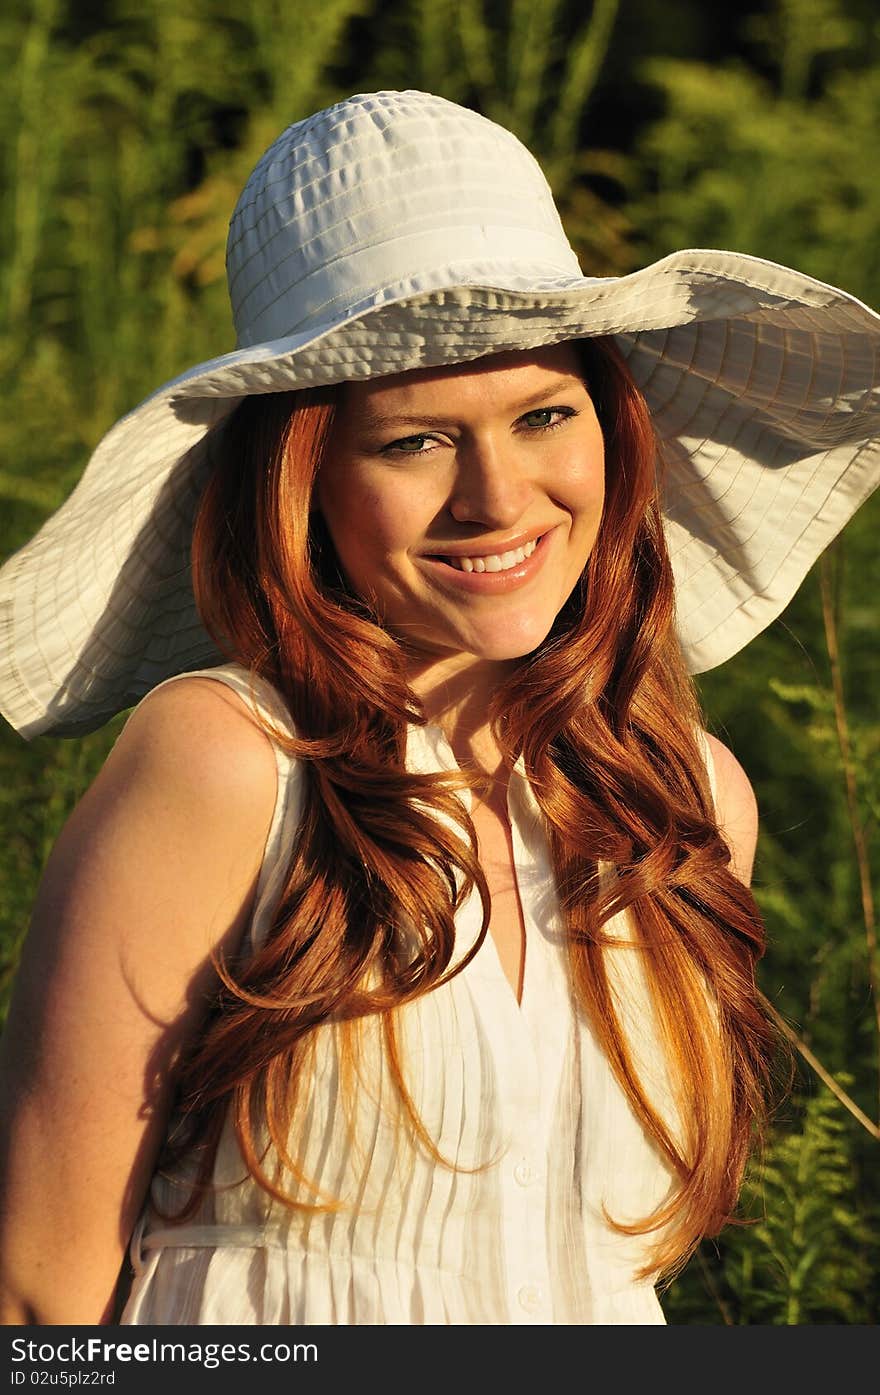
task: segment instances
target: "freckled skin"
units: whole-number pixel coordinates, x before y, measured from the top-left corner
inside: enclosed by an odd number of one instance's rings
[[[376,604],[384,623],[428,662],[466,656],[497,665],[531,652],[546,636],[586,564],[598,533],[604,498],[603,438],[573,345],[563,344],[532,351],[495,354],[471,364],[422,370],[347,385],[315,495],[343,568],[356,591]],[[507,550],[518,537],[545,534],[547,553],[535,575],[502,594],[471,594],[457,583],[452,569],[427,560],[453,547],[458,554],[471,547],[477,555]]]

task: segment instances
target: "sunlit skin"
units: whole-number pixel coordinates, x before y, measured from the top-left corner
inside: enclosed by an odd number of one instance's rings
[[[561,344],[532,351],[499,353],[468,364],[427,369],[346,385],[315,495],[343,568],[353,588],[375,605],[384,624],[408,645],[414,686],[423,693],[456,676],[485,690],[513,660],[529,653],[541,643],[582,572],[596,540],[604,498],[604,455],[602,435],[573,344]],[[501,555],[541,539],[531,557],[501,572],[462,571],[442,559]]]

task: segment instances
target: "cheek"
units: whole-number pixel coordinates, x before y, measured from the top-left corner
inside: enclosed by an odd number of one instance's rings
[[[578,517],[593,521],[602,510],[605,492],[604,454],[600,438],[599,442],[591,439],[586,447],[571,453],[562,461],[556,477],[559,500]]]
[[[432,504],[414,484],[392,479],[382,480],[361,476],[357,471],[350,471],[343,482],[332,475],[318,485],[317,500],[332,540],[343,565],[352,566],[370,559],[382,559],[404,552],[420,541],[432,516]]]

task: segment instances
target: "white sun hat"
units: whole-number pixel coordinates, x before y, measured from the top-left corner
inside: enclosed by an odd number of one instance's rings
[[[229,229],[226,266],[238,347],[167,382],[114,426],[99,443],[70,497],[0,570],[0,712],[20,734],[84,735],[174,673],[223,661],[199,620],[192,594],[189,549],[199,491],[223,442],[223,422],[242,397],[473,360],[495,351],[522,350],[582,336],[613,335],[647,400],[667,463],[663,513],[675,577],[677,628],[687,664],[697,674],[733,656],[780,613],[815,560],[880,480],[880,317],[854,297],[786,267],[729,251],[684,249],[621,278],[583,275],[537,161],[510,132],[468,109],[426,92],[388,91],[354,96],[285,129],[257,164],[238,201]]]

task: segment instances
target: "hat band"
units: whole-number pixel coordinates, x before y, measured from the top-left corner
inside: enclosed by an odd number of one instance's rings
[[[562,234],[551,235],[535,229],[471,224],[459,227],[434,227],[351,251],[344,247],[314,270],[292,279],[292,265],[299,253],[276,264],[265,276],[251,284],[238,299],[234,313],[239,348],[248,348],[312,329],[316,332],[390,300],[448,286],[489,285],[512,290],[534,288],[536,280],[561,281],[564,288],[583,280],[578,260]]]

